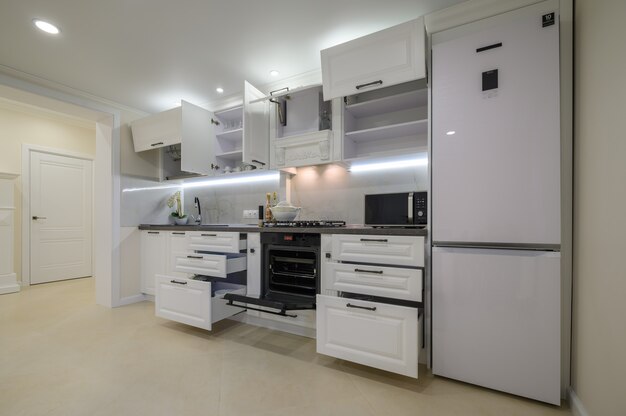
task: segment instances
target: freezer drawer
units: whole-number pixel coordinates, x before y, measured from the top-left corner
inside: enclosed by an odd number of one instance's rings
[[[323,354],[392,372],[415,378],[418,378],[418,352],[419,348],[418,311],[414,308],[321,295],[317,295],[317,352]]]
[[[162,275],[157,275],[156,281],[155,306],[156,316],[204,329],[211,330],[213,323],[241,312],[240,308],[228,306],[226,301],[219,296],[212,297],[212,292],[223,289],[228,289],[238,293],[245,294],[246,290],[245,286],[226,283],[205,282]]]
[[[424,267],[424,237],[414,236],[392,236],[364,235],[332,234],[332,258],[336,261],[342,261],[403,266],[416,267]]]
[[[355,293],[396,299],[400,299],[420,302],[422,300],[423,270],[417,269],[352,264],[346,263],[337,263],[329,262],[324,269],[324,289]]]
[[[516,250],[498,250],[434,247],[433,252],[432,280],[433,284],[432,312],[433,320],[433,373],[439,375],[555,404],[560,404],[560,342],[561,336],[560,313],[560,253]]]
[[[246,257],[245,253],[241,254],[220,254],[198,253],[189,254],[185,253],[183,254],[175,255],[174,259],[175,263],[174,271],[181,273],[186,273],[216,277],[226,278],[228,274],[246,270]]]
[[[232,232],[209,232],[196,231],[188,233],[188,247],[190,251],[207,251],[229,253],[238,253],[242,250],[246,249],[247,245],[247,240],[241,238],[240,233]]]

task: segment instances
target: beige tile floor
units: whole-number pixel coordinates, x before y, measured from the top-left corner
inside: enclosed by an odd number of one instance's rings
[[[420,379],[415,380],[315,354],[315,340],[230,321],[221,322],[211,333],[154,317],[153,305],[149,301],[110,310],[95,304],[93,278],[31,286],[20,293],[0,296],[0,415],[20,416],[55,415],[134,415],[339,415],[344,416],[401,415],[492,415],[496,416],[571,415],[568,410],[433,376],[422,367]]]

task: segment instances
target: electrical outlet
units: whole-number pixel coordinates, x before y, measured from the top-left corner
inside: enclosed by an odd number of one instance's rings
[[[243,218],[248,219],[257,219],[258,217],[258,210],[254,209],[252,210],[243,210]]]

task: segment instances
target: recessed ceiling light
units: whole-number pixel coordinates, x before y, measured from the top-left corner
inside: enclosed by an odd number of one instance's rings
[[[277,76],[281,73],[279,71],[275,70],[271,70],[270,73],[271,76]]]
[[[224,89],[220,87],[219,87],[217,88],[216,89],[217,93],[222,94],[224,91]]]
[[[60,33],[60,29],[56,26],[50,23],[43,20],[38,19],[34,19],[33,22],[37,28],[47,33],[52,34],[56,34]]]

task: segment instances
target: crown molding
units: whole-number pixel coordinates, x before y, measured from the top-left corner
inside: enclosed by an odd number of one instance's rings
[[[95,130],[95,122],[91,120],[86,120],[86,119],[49,109],[2,97],[0,97],[0,109],[17,112],[31,116],[33,116],[59,122],[77,127]]]

